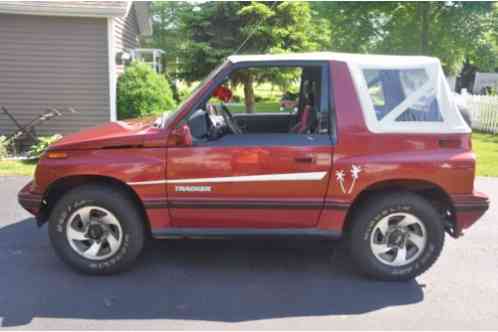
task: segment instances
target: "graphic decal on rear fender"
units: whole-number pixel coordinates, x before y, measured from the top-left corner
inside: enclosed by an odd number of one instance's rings
[[[336,178],[339,184],[340,190],[341,188],[342,193],[347,194],[351,194],[362,170],[360,166],[352,164],[350,171],[352,180],[348,189],[346,189],[345,180],[346,176],[346,172],[342,169],[337,170],[336,173]]]

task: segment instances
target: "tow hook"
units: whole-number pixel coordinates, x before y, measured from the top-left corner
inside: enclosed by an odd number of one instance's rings
[[[45,199],[43,200],[42,200],[39,212],[37,216],[35,216],[36,223],[39,228],[41,228],[48,220],[48,203]]]
[[[456,238],[463,236],[463,233],[461,232],[457,232],[457,231],[452,221],[447,219],[445,219],[444,229],[451,237]]]

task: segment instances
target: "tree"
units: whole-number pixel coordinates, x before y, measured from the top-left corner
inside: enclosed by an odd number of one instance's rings
[[[327,41],[327,34],[320,26],[320,22],[312,21],[311,11],[308,3],[300,2],[206,2],[200,4],[191,11],[184,11],[181,16],[182,26],[187,37],[185,47],[182,51],[180,76],[188,81],[198,80],[204,76],[227,57],[237,51],[241,53],[276,53],[321,50]],[[247,70],[240,71],[238,76],[232,78],[234,84],[241,83],[244,87],[244,94],[247,112],[254,112],[254,82],[266,79],[278,81],[278,76],[269,77],[257,75],[258,71]],[[239,50],[242,44],[243,48]]]
[[[330,28],[330,34],[329,49],[335,51],[357,53],[368,53],[373,51],[378,43],[383,40],[385,33],[383,26],[388,21],[388,16],[396,7],[396,3],[384,2],[350,2],[346,3],[317,1],[312,3],[313,12],[314,16],[324,19],[328,24]]]
[[[497,58],[496,47],[496,33],[498,29],[498,24],[496,20],[496,7],[493,3],[481,2],[402,2],[380,3],[327,3],[320,2],[312,4],[319,16],[328,20],[331,28],[331,46],[333,50],[369,53],[402,54],[414,54],[435,56],[440,58],[447,74],[455,74],[460,71],[465,61],[469,60],[487,68],[496,67]]]
[[[181,23],[180,17],[182,12],[191,10],[192,6],[190,2],[176,1],[154,1],[151,8],[153,21],[153,34],[151,39],[146,41],[147,47],[161,49],[166,52],[161,58],[162,66],[165,70],[163,74],[168,82],[173,93],[173,96],[176,102],[180,102],[180,98],[176,83],[177,64],[180,51],[185,43],[185,37],[182,29],[180,29]]]
[[[152,40],[148,44],[149,47],[163,49],[166,53],[164,59],[171,64],[176,62],[181,50],[184,46],[186,41],[185,31],[181,27],[181,18],[184,12],[192,11],[193,6],[191,3],[182,1],[154,1],[152,4],[153,30]]]
[[[191,82],[202,78],[224,59],[235,52],[247,37],[253,35],[238,53],[272,53],[323,50],[363,53],[374,53],[436,56],[441,59],[445,71],[449,76],[460,72],[462,67],[493,71],[498,68],[498,10],[496,4],[484,2],[450,2],[238,2],[154,2],[154,46],[165,50],[170,61],[180,60],[178,77]],[[252,86],[254,82],[267,81],[283,86],[293,78],[292,73],[282,73],[278,71],[262,74],[256,71],[249,71],[234,78],[234,84],[243,84],[247,110],[252,111],[254,103],[254,91]]]
[[[454,75],[460,71],[466,58],[483,46],[482,41],[491,28],[491,15],[493,8],[491,3],[439,2],[421,2],[419,3],[403,3],[397,4],[395,15],[391,15],[389,22],[384,26],[388,33],[377,49],[380,52],[394,52],[404,54],[408,53],[435,56],[441,59],[444,68],[447,74]],[[482,58],[478,60],[488,61]]]

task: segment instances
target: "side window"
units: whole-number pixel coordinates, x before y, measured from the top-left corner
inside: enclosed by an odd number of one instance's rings
[[[280,66],[261,66],[236,69],[226,76],[212,88],[210,94],[206,96],[191,114],[187,120],[194,138],[200,141],[215,141],[230,136],[262,134],[277,134],[281,137],[322,134],[325,138],[329,133],[330,120],[329,99],[329,76],[326,72],[324,65],[318,64],[295,66],[288,65]]]
[[[380,122],[384,121],[405,122],[439,122],[443,121],[433,86],[430,81],[425,69],[405,69],[401,70],[391,69],[367,69],[363,70],[364,77],[367,84],[369,96],[373,104],[377,119]]]
[[[256,67],[254,68],[245,68],[234,71],[230,74],[229,81],[233,91],[233,97],[229,104],[232,112],[237,113],[270,113],[297,112],[298,108],[300,93],[300,87],[303,71],[302,67]]]

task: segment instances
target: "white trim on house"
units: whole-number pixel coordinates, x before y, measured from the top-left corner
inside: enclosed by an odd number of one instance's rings
[[[31,2],[5,1],[0,1],[0,13],[33,15],[50,16],[65,16],[88,17],[102,17],[123,16],[127,10],[126,6],[119,6],[114,7],[110,6],[101,6],[97,5],[90,7],[80,6],[76,3],[58,1],[42,3],[33,1]]]
[[[124,17],[127,17],[129,13],[130,10],[134,4],[134,2],[133,1],[129,1],[128,3],[127,1],[126,11],[124,15]]]
[[[141,36],[151,37],[153,32],[153,21],[150,12],[151,11],[150,7],[151,1],[134,1],[135,8],[135,12],[138,26]]]
[[[109,95],[110,117],[110,121],[116,121],[117,119],[116,94],[117,90],[117,84],[116,63],[115,58],[114,35],[114,25],[113,18],[109,17],[107,20],[107,40],[108,56],[109,90]]]

